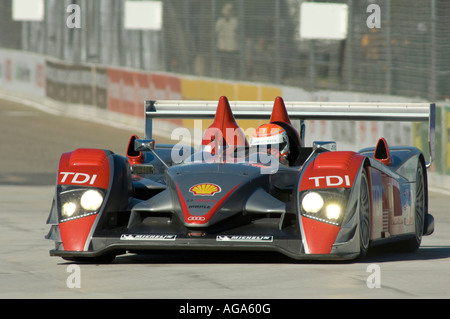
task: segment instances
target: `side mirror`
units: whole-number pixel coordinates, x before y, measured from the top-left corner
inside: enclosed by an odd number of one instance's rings
[[[320,148],[325,149],[331,151],[337,151],[336,142],[332,141],[314,141],[313,144],[313,151],[314,151]]]
[[[155,148],[155,140],[151,139],[136,139],[134,143],[134,145],[135,151],[139,151],[137,152],[144,151],[153,151]]]

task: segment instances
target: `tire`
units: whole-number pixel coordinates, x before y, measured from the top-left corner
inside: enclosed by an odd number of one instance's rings
[[[424,229],[425,218],[426,208],[426,188],[425,173],[425,169],[421,161],[419,161],[416,174],[415,206],[415,211],[414,215],[415,221],[415,236],[412,238],[404,242],[402,246],[403,250],[409,252],[413,252],[417,250],[420,246],[422,240]]]
[[[370,199],[369,186],[367,174],[365,168],[361,174],[360,188],[359,203],[359,233],[360,249],[360,253],[358,259],[363,259],[366,255],[370,244],[371,214],[371,206]]]

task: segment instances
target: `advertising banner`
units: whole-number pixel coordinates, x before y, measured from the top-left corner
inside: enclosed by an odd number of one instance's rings
[[[0,86],[5,89],[37,96],[45,96],[45,60],[42,56],[32,53],[4,49],[0,49]]]
[[[67,102],[67,95],[68,91],[66,78],[68,73],[66,65],[58,62],[46,61],[46,97],[60,101]]]
[[[115,112],[142,117],[144,116],[144,100],[173,99],[181,99],[181,80],[177,77],[169,75],[156,73],[147,73],[118,69],[107,68],[107,81],[108,109]]]
[[[56,100],[73,104],[91,105],[106,109],[107,103],[107,87],[106,68],[93,66],[89,65],[69,64],[56,61],[46,60],[46,71],[45,78],[46,96]]]

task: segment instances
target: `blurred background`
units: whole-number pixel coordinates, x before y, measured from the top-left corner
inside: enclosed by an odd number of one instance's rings
[[[217,100],[223,94],[231,100],[273,100],[278,95],[289,101],[384,102],[436,102],[436,160],[430,171],[437,174],[436,181],[441,184],[443,175],[450,190],[450,0],[339,0],[329,1],[279,0],[0,0],[0,93],[38,98],[70,113],[79,113],[82,105],[88,116],[116,122],[134,123],[141,127],[145,99]],[[341,149],[357,150],[375,144],[379,137],[384,136],[391,146],[412,144],[428,154],[428,127],[426,123],[353,122],[345,121],[311,121],[307,123],[306,141],[308,145],[315,140],[335,140]],[[154,129],[162,136],[168,136],[178,126],[193,128],[192,120],[176,120],[163,123]],[[239,124],[245,127],[257,127],[261,122]]]
[[[450,94],[450,0],[336,0],[328,2],[346,4],[348,9],[348,31],[345,39],[305,39],[300,37],[300,11],[303,0],[171,0],[153,1],[161,4],[161,27],[135,29],[126,26],[125,0],[40,0],[44,6],[42,19],[38,21],[15,21],[11,14],[14,1],[2,0],[0,6],[0,47],[39,53],[62,61],[124,67],[148,71],[170,72],[225,79],[287,85],[312,90],[326,89],[406,96],[415,96],[430,100],[446,99]],[[228,51],[223,50],[218,29],[218,20],[227,14],[236,20],[237,31],[227,43]],[[80,28],[67,28],[67,7],[73,3],[80,7]],[[366,21],[371,14],[366,10],[371,3],[380,6],[381,28],[368,28]],[[148,19],[155,19],[150,13]]]

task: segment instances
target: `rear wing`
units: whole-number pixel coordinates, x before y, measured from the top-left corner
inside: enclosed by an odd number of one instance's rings
[[[294,102],[284,101],[286,109],[291,119],[314,120],[336,120],[359,121],[396,121],[419,122],[428,122],[428,139],[430,155],[430,162],[427,167],[434,161],[435,131],[435,104],[423,103],[374,103],[356,102],[352,103],[330,102]],[[145,131],[146,139],[152,139],[152,120],[159,118],[196,119],[205,119],[214,118],[219,101],[169,100],[146,100],[145,105]],[[274,103],[273,101],[228,101],[236,119],[270,119]]]

